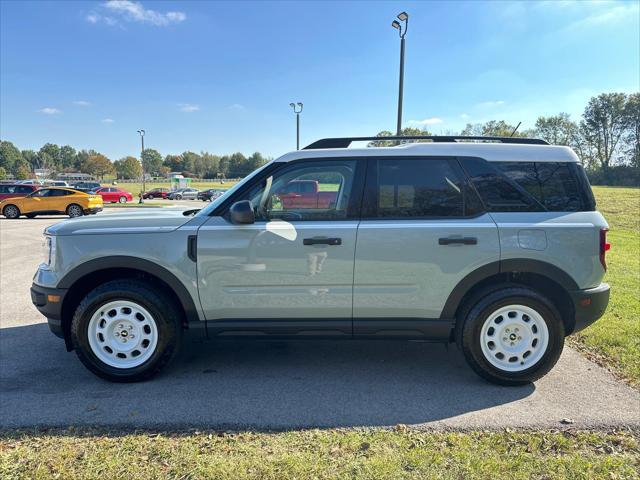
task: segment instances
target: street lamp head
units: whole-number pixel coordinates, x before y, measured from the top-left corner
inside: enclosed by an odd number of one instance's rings
[[[400,29],[400,24],[397,20],[393,20],[391,26],[392,24],[392,27],[396,29]]]
[[[138,133],[142,136],[146,135],[145,134],[145,130],[141,129],[142,130],[138,130],[137,133]]]
[[[295,109],[295,103],[291,102],[293,103],[290,103],[290,107],[291,107]]]
[[[301,111],[303,107],[303,103],[299,102],[298,101],[297,105],[300,109],[300,111]]]
[[[401,21],[407,21],[408,17],[408,15],[407,13],[403,11],[397,15],[397,18]]]

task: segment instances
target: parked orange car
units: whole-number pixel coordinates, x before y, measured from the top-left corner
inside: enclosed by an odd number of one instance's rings
[[[71,217],[78,217],[84,215],[97,213],[103,209],[103,201],[101,196],[89,194],[69,188],[46,187],[35,191],[31,194],[24,197],[3,199],[0,203],[0,211],[5,218],[14,219],[24,215],[28,218],[32,218],[38,215],[67,215]]]

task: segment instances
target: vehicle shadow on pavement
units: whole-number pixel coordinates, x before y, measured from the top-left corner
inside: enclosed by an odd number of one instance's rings
[[[511,403],[530,396],[536,390],[533,384],[515,388],[500,387],[481,380],[468,367],[454,346],[396,341],[289,341],[285,342],[238,340],[205,341],[192,331],[182,346],[181,353],[167,369],[151,381],[134,384],[116,384],[101,380],[86,370],[73,353],[67,353],[62,342],[50,333],[45,324],[0,329],[0,427],[60,426],[78,425],[125,428],[196,428],[276,430],[296,428],[384,426],[444,421],[461,415]]]

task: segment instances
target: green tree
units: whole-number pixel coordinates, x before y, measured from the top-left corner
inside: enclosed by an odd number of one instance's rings
[[[200,156],[192,151],[186,151],[181,154],[182,162],[182,168],[183,174],[186,174],[188,176],[192,176],[196,174],[196,166],[199,162]]]
[[[626,152],[631,165],[637,168],[640,168],[640,93],[635,93],[630,95],[629,96],[625,107],[625,111],[627,118],[627,127],[624,139],[626,146]]]
[[[141,177],[142,173],[140,162],[136,158],[131,156],[128,156],[114,162],[114,165],[118,178],[125,179],[136,179]]]
[[[430,136],[433,134],[427,130],[410,127],[402,128],[402,136]],[[367,147],[388,147],[397,145],[399,143],[397,141],[372,141],[367,144]],[[396,135],[390,131],[385,130],[385,131],[378,132],[377,137],[390,137]],[[401,141],[400,143],[409,143],[413,141],[408,140],[406,141]]]
[[[202,176],[204,178],[216,178],[219,168],[220,157],[216,155],[205,152],[201,152],[201,156],[204,166],[204,172]]]
[[[58,166],[61,170],[70,168],[74,166],[76,155],[76,151],[72,146],[66,145],[60,148],[59,158],[60,162]]]
[[[503,120],[491,120],[482,124],[467,124],[461,133],[464,136],[501,136],[510,137],[517,126],[509,124]],[[517,132],[512,136],[521,137],[524,135],[522,132]]]
[[[4,167],[0,167],[0,180],[2,180],[6,179],[7,175],[7,173]]]
[[[174,172],[183,170],[184,164],[183,159],[181,155],[173,155],[167,154],[164,160],[163,165],[169,169],[169,172],[174,171]]]
[[[142,161],[144,166],[144,170],[146,175],[156,176],[160,175],[160,170],[163,164],[163,160],[161,154],[157,151],[153,149],[145,149],[142,153]]]
[[[583,114],[583,120],[581,124],[585,139],[593,145],[598,165],[606,170],[610,167],[614,160],[621,142],[629,124],[629,119],[626,108],[627,96],[623,93],[604,93],[591,98]]]
[[[38,156],[37,152],[34,151],[29,149],[30,150],[22,150],[21,154],[24,161],[28,164],[31,169],[38,168]]]
[[[84,163],[82,168],[82,172],[90,174],[103,179],[105,175],[112,174],[115,169],[113,163],[105,156],[101,154],[96,154],[89,157]]]
[[[23,158],[21,152],[14,146],[12,142],[6,141],[0,141],[0,167],[4,168],[6,172],[15,172],[17,165]]]
[[[51,143],[47,143],[41,147],[38,153],[39,167],[45,169],[56,170],[62,167],[61,156],[61,150],[59,146]]]
[[[14,174],[16,178],[16,179],[20,180],[29,179],[31,176],[31,171],[27,165],[25,164],[21,164],[17,169]]]

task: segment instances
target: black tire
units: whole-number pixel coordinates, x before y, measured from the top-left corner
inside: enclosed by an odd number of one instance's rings
[[[458,322],[464,322],[457,326],[456,337],[458,346],[462,351],[470,367],[480,376],[493,383],[510,386],[522,385],[535,381],[549,372],[557,362],[563,350],[565,334],[564,325],[558,311],[551,301],[540,294],[526,287],[506,286],[497,290],[493,289],[476,296],[468,302],[458,318]],[[508,305],[521,305],[532,309],[539,314],[546,325],[548,333],[548,341],[546,349],[539,359],[530,367],[523,370],[514,372],[498,368],[488,361],[481,346],[482,336],[482,329],[489,316],[497,310]]]
[[[175,200],[181,200],[182,198],[182,196],[180,195],[176,195],[175,198]]]
[[[182,311],[159,285],[138,280],[123,279],[110,281],[99,286],[86,295],[77,308],[73,317],[71,327],[71,339],[79,360],[92,372],[103,379],[116,382],[135,382],[147,380],[157,374],[177,353],[182,339]],[[143,364],[130,368],[117,368],[101,361],[94,353],[89,342],[89,324],[92,316],[101,306],[116,300],[125,300],[137,303],[143,307],[152,315],[157,327],[158,337],[155,351]]]
[[[76,204],[69,204],[66,210],[66,214],[71,218],[76,218],[81,216],[84,215],[83,208]]]
[[[19,218],[21,214],[19,209],[16,205],[10,204],[6,205],[3,209],[3,215],[8,219],[15,219]]]
[[[25,215],[28,219],[32,219],[36,217],[36,214],[32,213],[30,213]]]
[[[153,194],[149,194],[147,197],[147,199],[152,200],[154,199],[154,195]]]
[[[126,203],[127,203],[127,198],[125,196],[121,196],[119,199],[119,203],[123,204]]]

